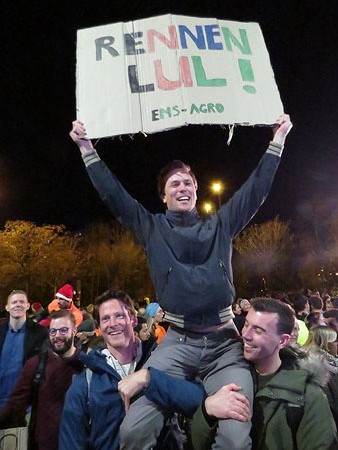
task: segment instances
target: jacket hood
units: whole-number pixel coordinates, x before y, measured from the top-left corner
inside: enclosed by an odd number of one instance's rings
[[[282,369],[286,369],[288,370],[296,368],[305,370],[310,378],[311,382],[316,384],[322,387],[326,386],[330,378],[330,367],[328,362],[323,355],[319,354],[320,353],[306,352],[301,349],[295,349],[288,346],[280,351],[280,355],[282,362]]]
[[[300,368],[306,370],[311,375],[312,382],[322,387],[322,388],[326,386],[331,376],[330,366],[324,355],[317,353],[309,352],[305,358],[300,359],[298,364]]]
[[[305,353],[290,346],[288,346],[280,350],[279,354],[282,362],[282,368],[285,369],[293,369],[298,367],[298,364],[301,358],[303,358],[306,356]]]
[[[101,352],[101,350],[93,350],[88,353],[80,352],[79,358],[84,365],[95,373],[100,374],[106,373],[110,373],[116,376],[120,381],[121,378],[115,370],[106,362],[106,358]]]

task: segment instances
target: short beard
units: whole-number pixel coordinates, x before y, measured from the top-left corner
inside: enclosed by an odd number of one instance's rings
[[[73,343],[73,339],[71,338],[67,338],[64,342],[64,344],[62,348],[57,348],[51,343],[52,350],[57,354],[61,356],[64,354],[72,347]]]

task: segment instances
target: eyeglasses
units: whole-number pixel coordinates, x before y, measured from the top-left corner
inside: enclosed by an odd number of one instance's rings
[[[67,335],[68,331],[72,328],[68,327],[63,327],[59,328],[51,328],[49,331],[49,335],[52,336],[52,337],[57,335],[57,331],[58,332],[63,336]]]

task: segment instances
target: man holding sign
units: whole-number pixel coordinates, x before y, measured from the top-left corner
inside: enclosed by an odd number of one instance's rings
[[[167,207],[166,214],[152,214],[128,194],[97,154],[90,141],[86,139],[86,127],[79,121],[75,121],[70,136],[79,147],[89,175],[96,189],[113,214],[125,228],[130,231],[147,252],[148,262],[158,301],[165,311],[170,327],[167,335],[145,365],[164,371],[172,375],[190,380],[201,379],[208,395],[212,395],[226,383],[237,383],[252,405],[253,389],[250,371],[244,358],[237,330],[233,323],[231,305],[235,296],[231,263],[232,241],[251,219],[267,196],[279,164],[284,142],[292,126],[289,116],[284,114],[277,119],[273,132],[273,139],[258,165],[249,178],[227,203],[222,205],[217,213],[203,220],[196,214],[197,180],[189,166],[179,161],[174,161],[162,169],[158,178],[159,195]],[[145,397],[141,397],[132,404],[121,427],[121,449],[149,449],[154,447],[166,416],[165,411],[161,411]],[[218,449],[228,448],[242,450],[251,448],[250,430],[252,422],[236,420],[220,420],[213,448]],[[126,400],[133,395],[134,388],[132,379],[129,386],[124,386],[123,395]]]

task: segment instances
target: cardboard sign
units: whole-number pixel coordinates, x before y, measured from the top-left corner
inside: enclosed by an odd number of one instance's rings
[[[89,137],[101,137],[140,132],[152,133],[189,124],[240,124],[244,125],[273,124],[278,116],[284,111],[262,34],[258,24],[171,15],[166,15],[125,23],[117,23],[77,31],[77,117],[85,123]]]
[[[20,427],[14,428],[4,429],[0,430],[0,450],[27,450],[28,434],[28,427]]]

